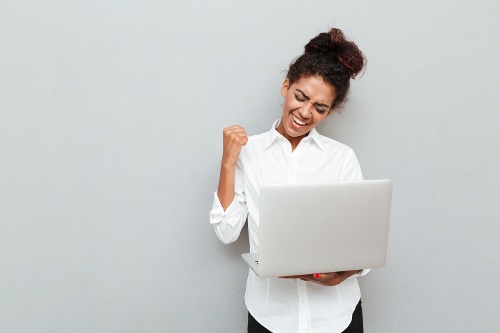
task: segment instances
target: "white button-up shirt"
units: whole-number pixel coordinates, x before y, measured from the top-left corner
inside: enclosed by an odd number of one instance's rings
[[[213,205],[209,221],[214,225],[217,236],[223,243],[231,243],[237,239],[248,216],[250,252],[258,253],[259,203],[260,187],[269,183],[318,182],[352,180],[362,180],[363,176],[357,159],[352,149],[343,144],[321,135],[314,128],[299,144],[293,152],[290,142],[275,130],[277,121],[269,132],[249,137],[248,143],[242,148],[237,165],[235,181],[235,198],[228,208],[224,211],[215,192]],[[360,274],[349,278],[340,284],[332,287],[304,281],[298,279],[260,278],[249,268],[245,298],[247,308],[255,319],[272,332],[326,333],[341,332],[350,324],[353,311],[360,299],[360,292],[356,276],[365,275],[369,270],[365,270]]]

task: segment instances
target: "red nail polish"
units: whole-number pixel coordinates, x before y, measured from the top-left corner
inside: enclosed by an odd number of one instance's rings
[[[320,274],[318,273],[316,273],[312,276],[315,278],[320,278]]]

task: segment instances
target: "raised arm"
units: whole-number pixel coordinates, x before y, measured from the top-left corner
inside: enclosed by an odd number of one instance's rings
[[[242,148],[247,143],[248,138],[244,128],[239,125],[234,125],[224,129],[223,134],[223,154],[221,162],[220,175],[217,192],[221,205],[225,211],[233,201],[235,196],[235,177],[237,161]]]
[[[238,164],[238,160],[242,147],[248,142],[248,138],[244,128],[239,125],[235,125],[224,129],[223,136],[223,154],[221,163],[219,183],[217,191],[214,195],[214,201],[212,209],[210,213],[210,222],[214,225],[215,231],[219,239],[225,244],[233,242],[237,239],[246,220],[248,212],[242,186],[237,187],[237,176],[241,181],[243,171]]]

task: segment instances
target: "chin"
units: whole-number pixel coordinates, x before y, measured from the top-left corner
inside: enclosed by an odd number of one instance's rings
[[[308,134],[310,130],[308,129],[306,129],[298,131],[294,129],[288,129],[287,132],[287,134],[291,137],[295,138],[304,136]]]

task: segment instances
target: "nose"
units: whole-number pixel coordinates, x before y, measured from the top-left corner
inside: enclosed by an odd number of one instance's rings
[[[310,117],[312,113],[312,110],[313,106],[310,102],[306,101],[302,106],[299,111],[300,114],[302,118],[306,119]]]

